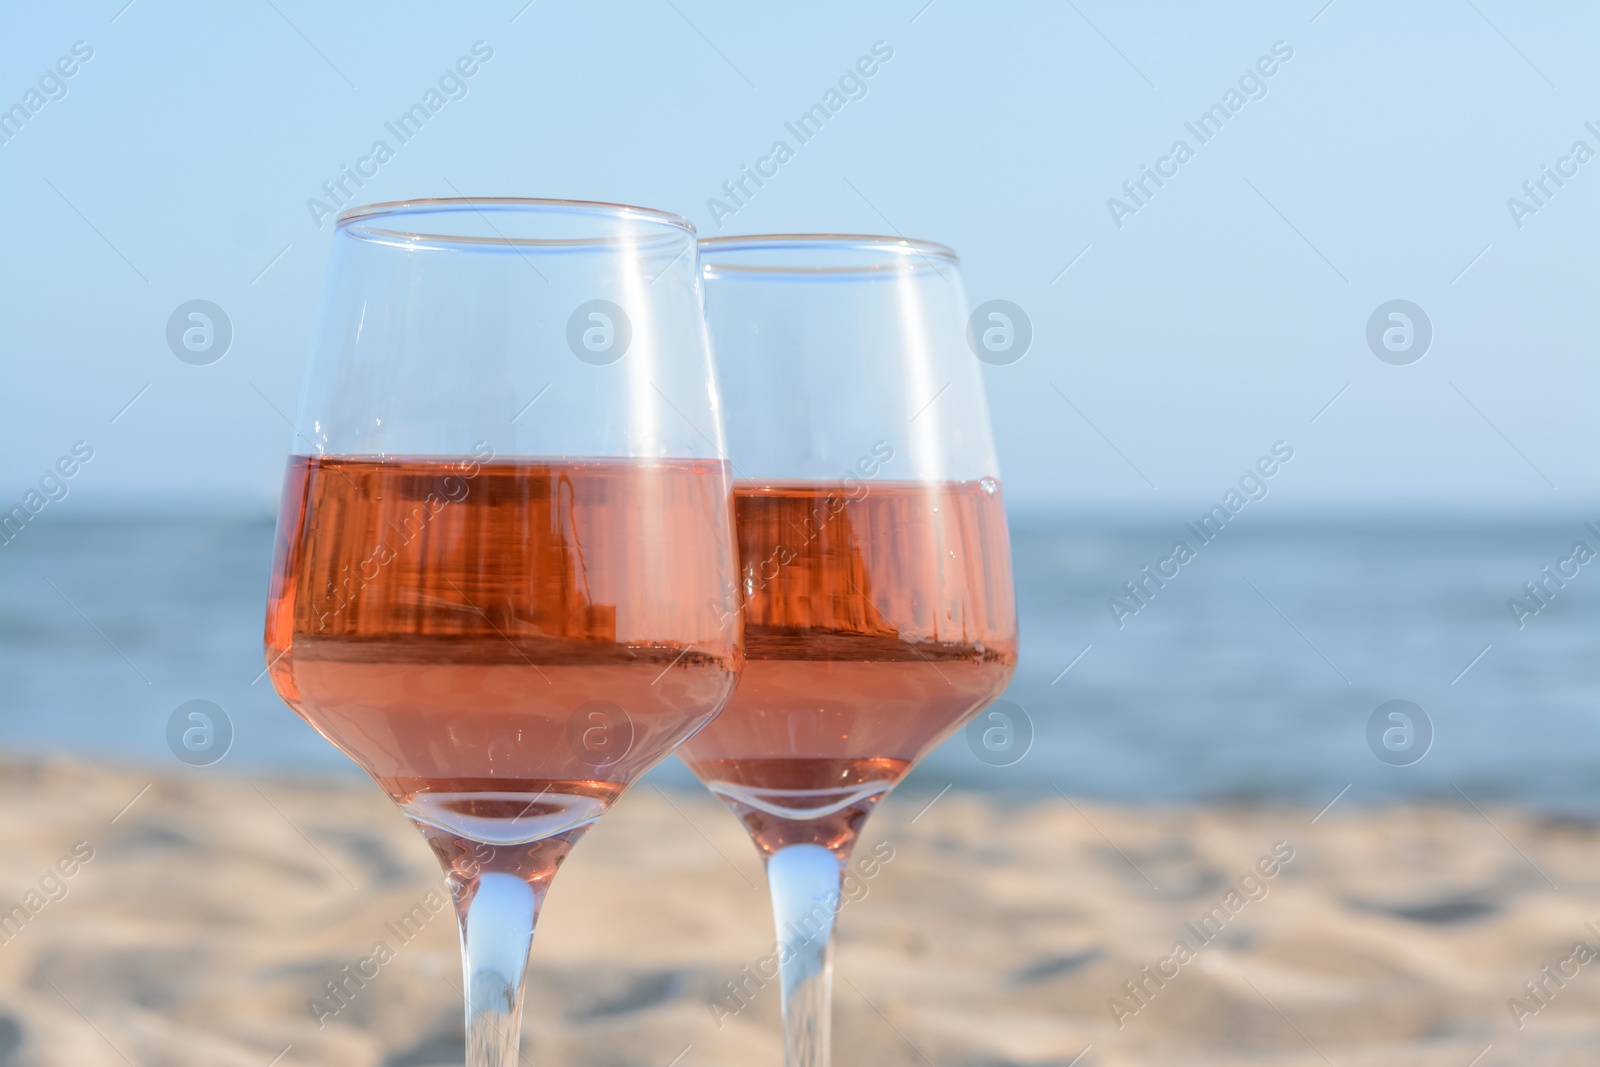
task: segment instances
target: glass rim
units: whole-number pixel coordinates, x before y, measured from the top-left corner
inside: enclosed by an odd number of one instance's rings
[[[379,202],[346,208],[335,219],[336,232],[345,232],[358,239],[385,243],[394,239],[417,247],[462,245],[494,247],[570,249],[636,244],[664,238],[671,242],[684,237],[695,240],[698,234],[692,222],[685,217],[658,209],[611,202],[551,198],[489,197],[441,197]],[[490,237],[444,232],[425,232],[421,229],[393,229],[367,224],[372,220],[448,214],[471,211],[489,221],[485,212],[520,212],[530,215],[582,215],[641,223],[661,230],[653,236],[647,228],[635,233],[616,233],[577,237],[517,237],[501,234],[492,222],[488,224],[498,235]]]
[[[936,242],[899,236],[829,233],[800,234],[791,233],[701,238],[698,245],[703,271],[708,278],[721,274],[753,274],[815,276],[912,272],[925,268],[914,261],[920,260],[937,271],[940,262],[959,267],[959,255],[950,247]],[[718,254],[749,252],[806,252],[832,250],[867,253],[868,258],[865,262],[815,265],[799,264],[729,262]],[[872,256],[882,257],[873,262]]]

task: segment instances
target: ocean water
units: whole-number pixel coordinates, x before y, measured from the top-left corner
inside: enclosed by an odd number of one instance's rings
[[[1288,799],[1322,805],[1347,788],[1342,804],[1412,798],[1524,803],[1551,811],[1600,812],[1600,560],[1587,564],[1519,627],[1506,602],[1563,559],[1580,539],[1600,551],[1600,539],[1576,517],[1535,521],[1327,519],[1229,526],[1119,625],[1106,601],[1191,534],[1172,523],[1018,521],[1012,531],[1023,650],[1004,719],[988,718],[942,744],[902,788],[932,793],[950,784],[1022,796],[1056,794],[1145,802]],[[352,773],[350,764],[280,703],[262,673],[261,630],[273,525],[262,517],[92,518],[46,516],[0,550],[0,740],[10,753],[58,751],[197,774],[256,772]],[[199,698],[219,705],[232,723],[232,747],[215,766],[189,768],[168,749],[168,720],[179,705]],[[1411,748],[1395,753],[1369,741],[1369,719],[1391,699],[1416,704]],[[688,772],[671,760],[652,774],[663,785],[689,785]]]

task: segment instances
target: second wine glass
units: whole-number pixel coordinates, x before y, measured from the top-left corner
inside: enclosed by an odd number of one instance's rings
[[[685,764],[742,820],[766,862],[778,935],[787,1067],[822,1067],[828,1062],[832,933],[845,866],[868,814],[925,754],[1001,693],[1015,668],[1017,637],[1008,534],[978,360],[966,343],[966,308],[955,255],[943,246],[891,237],[773,236],[706,240],[700,243],[714,356],[724,388],[745,625],[745,670],[724,713],[679,749]]]

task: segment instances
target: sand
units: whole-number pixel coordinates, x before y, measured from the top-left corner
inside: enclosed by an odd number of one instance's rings
[[[1600,961],[1579,963],[1574,944],[1600,945],[1600,825],[1485,806],[1360,808],[1347,797],[1324,815],[1298,807],[1144,809],[1059,799],[1022,806],[956,793],[894,796],[869,824],[863,847],[886,857],[840,916],[834,1061],[842,1065],[1299,1065],[1443,1067],[1592,1064],[1600,1057]],[[441,882],[421,838],[372,786],[232,777],[212,770],[165,776],[54,760],[5,766],[6,842],[0,911],[22,905],[0,937],[0,1064],[418,1067],[462,1063],[458,957],[452,913],[427,909]],[[775,985],[747,976],[773,948],[761,867],[737,824],[708,797],[644,787],[628,795],[577,848],[552,889],[534,945],[524,1039],[525,1062],[543,1067],[781,1064]],[[371,962],[378,941],[393,955],[341,1005],[326,998],[325,982]],[[395,921],[421,904],[427,921],[398,937]],[[1526,996],[1524,981],[1544,981],[1539,1001]],[[742,979],[744,1004],[727,991]]]

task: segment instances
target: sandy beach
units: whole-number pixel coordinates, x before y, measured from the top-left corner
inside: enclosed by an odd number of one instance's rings
[[[1498,808],[1360,807],[1347,797],[1325,814],[1297,807],[1149,809],[1056,799],[1020,807],[957,792],[893,797],[869,824],[861,853],[881,860],[859,870],[840,922],[834,1057],[839,1064],[1030,1065],[1238,1064],[1441,1067],[1592,1064],[1600,1041],[1600,967],[1574,946],[1600,944],[1600,826]],[[229,777],[202,770],[167,776],[51,760],[5,767],[6,865],[0,880],[0,1064],[421,1067],[462,1062],[457,935],[431,856],[411,826],[369,785]],[[643,787],[626,796],[576,850],[551,890],[534,947],[525,1026],[525,1061],[543,1067],[780,1064],[776,985],[761,979],[773,939],[759,863],[735,822],[707,797]]]

